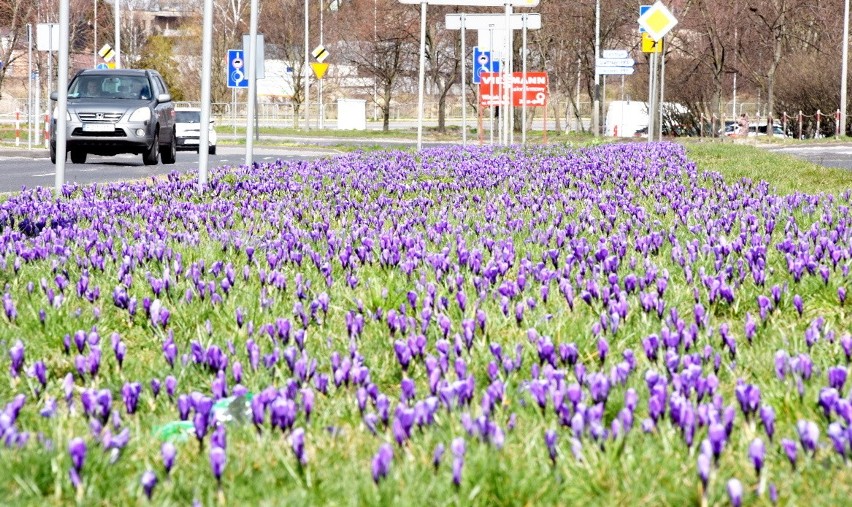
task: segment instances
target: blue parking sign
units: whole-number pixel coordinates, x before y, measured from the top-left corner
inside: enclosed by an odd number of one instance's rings
[[[481,51],[478,47],[474,47],[473,56],[473,69],[472,84],[480,84],[481,80],[481,74],[489,72],[500,72],[500,68],[499,61],[492,61],[491,52],[489,51]]]
[[[651,5],[640,5],[639,8],[639,17],[641,18],[645,13],[648,10],[653,6]],[[646,31],[640,24],[639,29],[639,33],[643,33]]]
[[[228,50],[228,65],[227,88],[248,88],[248,79],[246,72],[243,50],[230,49],[232,50]]]

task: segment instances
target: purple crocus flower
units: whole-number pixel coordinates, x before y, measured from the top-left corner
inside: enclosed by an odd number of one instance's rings
[[[770,441],[772,441],[774,433],[775,413],[774,408],[770,405],[763,405],[760,409],[760,415],[761,421],[765,430]]]
[[[305,452],[304,438],[305,434],[304,429],[300,428],[296,428],[292,433],[290,437],[291,448],[296,458],[302,466],[307,465],[307,456]]]
[[[551,429],[546,431],[544,436],[545,444],[548,450],[551,461],[555,464],[557,455],[557,441],[558,437],[556,431]]]
[[[221,479],[227,460],[226,453],[224,449],[220,447],[211,447],[209,458],[212,472],[216,479],[221,488]]]
[[[699,477],[702,483],[703,489],[706,492],[710,474],[711,464],[710,457],[704,453],[700,453],[697,459],[697,468]]]
[[[759,438],[755,438],[751,443],[749,447],[749,457],[755,469],[757,475],[759,476],[763,467],[765,459],[765,447],[763,441]]]
[[[793,468],[795,470],[796,466],[797,454],[797,444],[793,440],[787,439],[781,439],[781,445],[782,449],[785,453]]]
[[[378,484],[380,480],[384,478],[388,475],[393,457],[393,450],[390,444],[384,443],[380,447],[377,453],[372,460],[372,476],[375,483]]]
[[[797,424],[797,429],[802,447],[805,452],[809,451],[815,454],[819,438],[819,428],[815,422],[806,420],[800,420]]]
[[[167,476],[173,468],[176,456],[176,449],[173,443],[169,442],[165,442],[161,447],[161,455],[163,463]]]
[[[25,348],[23,343],[19,338],[9,350],[10,364],[10,372],[13,377],[17,378],[21,371],[24,363],[25,355]]]
[[[81,471],[85,460],[87,449],[86,443],[82,438],[76,437],[69,442],[68,451],[72,461],[72,465],[75,470],[79,472]]]
[[[829,425],[827,433],[832,442],[835,451],[846,461],[847,455],[847,433],[839,423],[835,422]]]
[[[731,503],[733,507],[740,507],[742,504],[743,487],[741,483],[738,479],[734,478],[728,481],[727,486],[727,490]]]
[[[718,461],[720,455],[725,445],[727,438],[727,434],[724,426],[718,423],[714,423],[709,426],[708,435],[714,459]]]
[[[444,454],[445,448],[444,444],[440,443],[436,445],[433,454],[433,468],[437,471],[440,465],[443,454]]]
[[[847,371],[845,367],[832,367],[828,369],[828,380],[829,386],[838,390],[838,391],[842,391],[844,385],[847,379]]]
[[[158,481],[155,473],[150,470],[146,470],[141,477],[140,482],[143,488],[145,494],[150,501],[153,491]]]

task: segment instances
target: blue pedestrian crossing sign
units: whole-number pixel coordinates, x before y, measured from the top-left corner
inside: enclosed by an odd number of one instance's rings
[[[248,79],[246,72],[243,50],[230,49],[228,52],[228,65],[227,88],[248,88]]]
[[[473,69],[472,84],[480,84],[481,80],[481,74],[491,72],[500,72],[500,64],[499,60],[492,60],[491,51],[481,51],[478,47],[474,47],[473,56]]]

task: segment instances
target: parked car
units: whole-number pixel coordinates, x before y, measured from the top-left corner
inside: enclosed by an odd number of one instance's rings
[[[153,70],[102,70],[86,69],[77,73],[68,87],[66,149],[71,155],[72,163],[85,163],[88,154],[111,156],[122,153],[141,154],[145,165],[156,165],[161,158],[163,164],[173,164],[176,158],[175,111],[171,96],[160,74]],[[50,129],[50,160],[56,162],[56,108],[54,108]],[[58,93],[52,92],[51,99],[56,101]]]
[[[176,109],[176,119],[175,123],[177,146],[177,150],[189,150],[199,152],[201,125],[201,110],[198,108],[180,107]],[[208,154],[216,154],[217,136],[212,118],[209,123],[208,132]]]
[[[768,126],[764,121],[763,123],[750,123],[748,135],[750,137],[763,136],[767,136]],[[736,122],[726,126],[724,133],[725,136],[734,136],[739,135],[739,126]],[[772,128],[773,136],[784,138],[786,135],[781,124],[773,123]]]

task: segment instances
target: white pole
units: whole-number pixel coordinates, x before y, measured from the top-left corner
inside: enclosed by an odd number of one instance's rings
[[[511,23],[512,9],[512,4],[507,0],[504,6],[504,20],[505,28],[504,49],[504,58],[505,64],[503,84],[503,98],[504,106],[501,112],[503,128],[503,144],[507,146],[511,144],[512,119],[512,91],[513,87],[512,64],[512,37],[513,31]]]
[[[489,128],[490,140],[490,144],[494,145],[494,116],[495,112],[494,97],[494,79],[492,79],[489,87],[491,107],[490,108]],[[494,36],[493,34],[494,30],[493,25],[489,25],[489,43],[490,61],[493,62],[495,57],[494,44]],[[492,67],[489,71],[493,70],[493,65]]]
[[[305,129],[309,131],[310,127],[309,118],[310,99],[309,88],[310,83],[309,48],[309,4],[308,0],[304,0],[304,65],[304,79],[305,125]]]
[[[254,120],[256,113],[256,85],[257,63],[257,54],[258,0],[251,0],[250,11],[250,26],[248,64],[248,96],[247,105],[246,138],[245,165],[250,166],[253,161],[254,125]]]
[[[319,129],[324,129],[324,118],[323,95],[323,79],[318,79],[319,91]],[[323,0],[319,0],[319,28],[320,30],[319,43],[321,47],[323,44]]]
[[[27,24],[28,38],[28,106],[27,113],[28,149],[32,150],[32,133],[33,125],[32,121],[33,113],[33,79],[32,56],[32,24]]]
[[[460,29],[461,37],[461,94],[462,120],[462,134],[463,146],[466,146],[467,136],[466,107],[466,39],[465,18],[465,14],[462,12]]]
[[[850,9],[850,0],[845,0],[842,46],[841,84],[841,95],[840,114],[841,134],[845,136],[846,132],[847,102],[847,85],[848,63],[849,31]]]
[[[600,75],[598,74],[597,63],[600,53],[600,0],[596,0],[595,15],[595,45],[594,49],[595,65],[595,79],[592,118],[592,127],[595,137],[599,136],[600,132]]]
[[[657,136],[660,141],[662,140],[664,99],[665,67],[665,50],[664,39],[660,39],[661,51],[660,55],[661,63],[661,72],[659,82],[660,93],[659,98],[659,123]]]
[[[522,59],[523,93],[522,91],[522,144],[526,145],[526,137],[527,105],[527,20],[528,14],[522,14],[522,40],[523,44],[522,51],[523,52]],[[543,130],[547,131],[547,125],[545,125]]]
[[[203,11],[202,40],[202,64],[201,87],[200,138],[199,137],[198,186],[199,192],[205,192],[208,181],[209,126],[210,116],[212,37],[213,0],[204,0]]]
[[[36,68],[35,77],[35,102],[33,123],[34,129],[34,144],[38,145],[40,141],[40,131],[39,127],[40,117],[40,90],[41,86],[40,75]]]
[[[581,89],[581,59],[578,58],[577,63],[578,67],[577,76],[577,80],[575,110],[577,118],[576,119],[576,129],[577,133],[581,132],[582,128],[582,120],[580,107]]]
[[[653,51],[650,55],[649,64],[649,81],[648,104],[648,142],[653,141],[655,117],[655,94],[656,88],[655,84],[656,70],[656,59],[657,53]]]
[[[115,45],[114,49],[115,69],[121,69],[121,48],[120,25],[120,0],[114,0],[114,23],[115,39],[114,41]]]
[[[93,25],[94,29],[93,50],[93,68],[97,67],[98,48],[97,33],[98,23],[97,6],[98,0],[93,0],[94,8],[94,16]]]
[[[69,0],[61,0],[59,16],[60,31],[58,90],[56,136],[55,194],[61,197],[61,189],[64,184],[66,151],[67,111],[68,68],[69,60],[69,23],[70,13]]]
[[[427,2],[423,1],[421,3],[420,42],[419,65],[418,88],[418,116],[417,139],[417,147],[418,151],[422,149],[423,111],[424,105],[425,69],[425,48],[426,28]]]
[[[53,41],[53,28],[54,24],[48,24],[49,29],[48,38],[49,45],[47,54],[48,58],[48,78],[47,83],[46,112],[47,115],[51,114],[50,101],[49,97],[52,90],[52,78],[53,68],[52,63]],[[48,141],[46,138],[45,140],[46,144]]]

